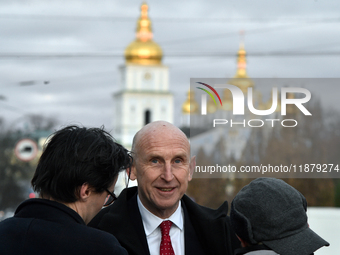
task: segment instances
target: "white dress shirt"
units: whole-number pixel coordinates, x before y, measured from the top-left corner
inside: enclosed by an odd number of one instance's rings
[[[161,231],[159,226],[164,220],[169,220],[173,222],[170,231],[169,236],[170,234],[171,241],[175,255],[185,255],[184,238],[184,217],[183,210],[181,206],[181,201],[179,201],[179,205],[177,209],[170,217],[166,219],[162,219],[156,216],[146,209],[140,200],[139,196],[137,196],[137,202],[143,223],[144,229],[146,236],[149,249],[151,255],[160,255]]]

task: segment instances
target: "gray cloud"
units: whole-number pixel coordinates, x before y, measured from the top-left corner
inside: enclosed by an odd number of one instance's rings
[[[0,77],[0,95],[6,97],[6,101],[0,99],[0,116],[10,122],[27,113],[33,113],[57,116],[62,125],[66,122],[78,122],[93,126],[104,125],[111,129],[114,118],[112,93],[118,90],[118,66],[124,64],[123,52],[126,46],[134,39],[136,22],[140,12],[141,1],[50,1],[0,1]],[[165,55],[162,63],[170,67],[170,89],[174,93],[176,105],[175,114],[180,115],[180,107],[189,88],[189,79],[193,77],[232,77],[236,69],[236,54],[240,41],[239,30],[245,30],[245,43],[248,56],[248,74],[252,77],[325,77],[338,77],[339,53],[340,31],[338,11],[340,4],[335,1],[288,1],[280,2],[267,0],[251,1],[148,1],[154,33],[154,40],[160,43]],[[332,51],[334,55],[285,56],[285,52],[307,52]],[[181,55],[188,54],[226,54],[226,57],[185,57]],[[24,81],[34,81],[35,85],[19,86]],[[20,57],[22,53],[33,54],[35,58],[26,58]],[[79,57],[60,57],[61,54],[75,54]],[[110,54],[111,58],[95,56],[101,54]],[[37,54],[50,54],[49,57],[37,57]],[[281,56],[270,55],[273,52],[281,52]],[[13,54],[7,58],[2,54]],[[49,81],[48,85],[44,85],[44,81]]]

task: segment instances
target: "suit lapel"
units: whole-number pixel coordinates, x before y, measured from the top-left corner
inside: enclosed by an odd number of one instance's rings
[[[126,193],[122,195],[110,208],[110,213],[106,213],[100,223],[99,228],[105,231],[112,233],[119,241],[122,246],[127,250],[130,255],[134,254],[143,255],[150,255],[142,221],[137,204],[137,193],[130,197]],[[130,190],[128,190],[131,194]]]
[[[135,238],[138,237],[139,242],[141,245],[140,249],[136,249],[137,254],[141,254],[142,249],[143,250],[143,254],[150,254],[146,237],[142,220],[137,203],[137,192],[134,197],[128,201],[128,208],[131,222],[134,227],[135,233]]]
[[[212,209],[203,207],[195,203],[188,197],[185,194],[182,200],[183,204],[187,211],[187,215],[190,215],[190,220],[193,233],[197,241],[201,248],[202,254],[220,254],[229,255],[233,254],[231,251],[230,243],[229,232],[227,229],[226,220],[227,204],[225,203],[217,210]],[[185,254],[191,254],[191,250],[193,248],[190,243],[189,247],[186,242],[186,250],[190,251],[190,253]],[[185,239],[187,236],[185,233]]]
[[[184,225],[185,253],[186,254],[204,255],[205,254],[200,242],[199,241],[191,221],[188,212],[184,203],[182,203],[182,206],[184,214]]]

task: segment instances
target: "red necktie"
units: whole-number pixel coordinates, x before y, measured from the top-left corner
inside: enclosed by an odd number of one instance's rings
[[[169,234],[172,223],[170,220],[166,220],[168,221],[163,221],[160,225],[162,236],[160,247],[160,255],[173,255],[175,254],[172,246],[171,241]]]

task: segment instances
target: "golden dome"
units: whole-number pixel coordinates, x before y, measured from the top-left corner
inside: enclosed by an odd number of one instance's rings
[[[182,111],[184,114],[197,113],[199,108],[199,106],[195,99],[194,91],[190,91],[188,92],[187,93],[187,98],[185,102],[183,103],[182,107]]]
[[[161,47],[156,43],[152,40],[153,36],[151,25],[151,22],[148,16],[148,5],[144,2],[141,7],[141,15],[137,22],[136,37],[135,41],[129,44],[125,50],[125,54],[126,63],[130,64],[153,65],[157,65],[161,64],[162,57],[163,55]]]
[[[243,92],[243,93],[247,93],[248,87],[254,87],[254,83],[253,82],[248,76],[246,72],[246,52],[243,44],[241,44],[237,56],[238,56],[237,63],[237,71],[235,75],[232,79],[228,81],[228,84],[234,85],[239,87]]]

